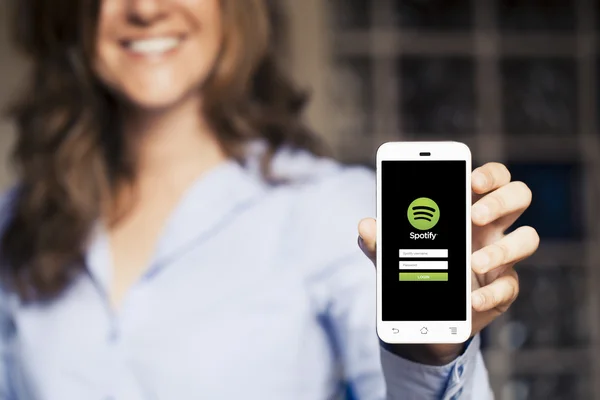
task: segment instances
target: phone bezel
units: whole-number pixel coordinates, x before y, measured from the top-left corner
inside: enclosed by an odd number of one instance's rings
[[[469,148],[465,143],[444,141],[434,142],[388,142],[383,144],[378,148],[376,157],[377,175],[377,237],[381,239],[381,221],[383,217],[381,205],[381,161],[419,161],[423,162],[434,161],[458,160],[466,162],[465,183],[466,197],[467,201],[465,222],[467,235],[465,277],[467,281],[466,290],[466,311],[467,319],[463,321],[382,321],[382,307],[381,284],[382,280],[381,267],[381,246],[377,246],[376,250],[377,256],[377,332],[380,339],[387,343],[463,343],[470,338],[472,329],[471,294],[471,204],[472,194],[470,182],[472,166],[471,153]],[[451,334],[450,327],[456,327],[457,333]],[[420,333],[423,327],[427,328],[427,334]],[[420,153],[429,153],[424,156]]]

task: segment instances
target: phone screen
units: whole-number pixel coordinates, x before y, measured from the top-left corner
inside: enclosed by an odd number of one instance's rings
[[[382,258],[381,268],[382,280],[382,320],[387,321],[463,321],[467,320],[466,275],[467,228],[466,223],[467,208],[466,189],[467,181],[466,161],[381,161],[381,168],[381,238],[380,242]]]

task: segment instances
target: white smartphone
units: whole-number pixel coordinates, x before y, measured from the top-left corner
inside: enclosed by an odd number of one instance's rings
[[[471,152],[465,144],[457,142],[388,142],[380,146],[377,153],[377,332],[381,340],[387,343],[463,343],[471,336]]]

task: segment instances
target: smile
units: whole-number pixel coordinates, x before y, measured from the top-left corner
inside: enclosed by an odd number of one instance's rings
[[[141,55],[160,55],[171,51],[177,48],[183,42],[183,37],[170,36],[166,37],[157,37],[144,39],[125,41],[124,46],[133,53]]]

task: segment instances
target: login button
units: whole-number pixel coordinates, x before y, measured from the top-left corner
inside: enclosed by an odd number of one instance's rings
[[[438,272],[399,272],[399,280],[402,281],[448,281],[448,273],[446,272],[442,273]]]

